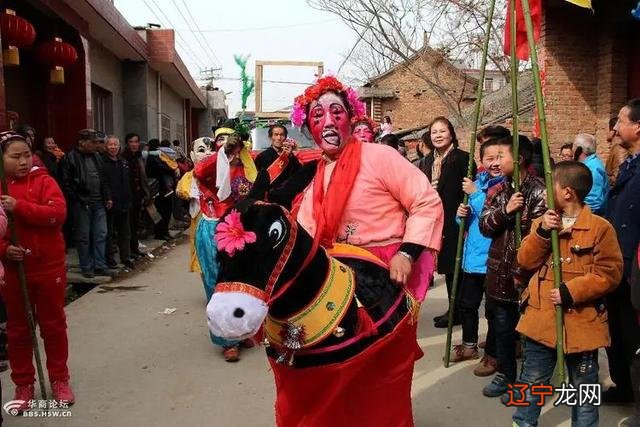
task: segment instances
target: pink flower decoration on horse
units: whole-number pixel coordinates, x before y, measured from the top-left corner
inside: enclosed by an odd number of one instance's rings
[[[218,249],[227,252],[231,257],[236,253],[234,252],[243,250],[246,244],[256,242],[256,233],[249,231],[245,231],[238,211],[234,209],[231,213],[226,216],[224,222],[219,223],[216,228],[216,233],[215,238],[217,243]]]

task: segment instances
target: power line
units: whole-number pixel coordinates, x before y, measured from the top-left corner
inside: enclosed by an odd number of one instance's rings
[[[197,31],[202,38],[204,42],[205,46],[207,46],[213,57],[215,61],[213,62],[217,62],[219,66],[221,66],[221,62],[209,44],[207,44],[207,40],[206,39],[200,30],[199,26],[197,22],[193,16],[190,10],[185,1],[186,0],[181,0],[184,5],[195,26]]]
[[[151,0],[157,8],[168,23],[170,28],[175,28],[176,27],[171,20],[165,13],[159,5],[156,0]],[[183,48],[187,51],[191,52],[194,58],[198,58],[198,55],[190,48],[188,43],[181,34],[180,32],[174,30],[175,32],[182,41],[184,43]],[[205,68],[200,60],[196,60],[198,67]],[[145,1],[146,4],[146,0]]]
[[[202,49],[205,55],[209,55],[209,53],[206,46],[202,42],[196,33],[192,33],[192,34]],[[190,25],[189,22],[185,16],[176,2],[176,0],[172,0],[172,2],[175,7],[182,18],[187,25],[188,26]],[[214,63],[218,62],[215,57],[210,57],[209,60],[213,60]],[[185,3],[185,7],[187,7]],[[200,36],[202,36],[201,33]]]
[[[289,81],[275,80],[263,80],[263,82],[268,83],[282,84],[301,85],[308,86],[312,85],[312,83],[302,82]],[[226,80],[237,81],[241,81],[241,79],[239,78],[221,77],[216,80]]]
[[[190,50],[183,48],[182,44],[180,44],[180,40],[176,40],[176,44],[181,47],[184,52],[185,53],[190,57],[199,68],[203,68],[203,66],[200,62],[198,58],[191,53]],[[158,22],[163,23],[163,21],[158,15],[154,9],[148,4],[146,0],[143,0],[143,1],[147,7],[155,17],[158,21]]]
[[[212,33],[235,32],[244,32],[261,31],[277,29],[285,29],[299,27],[304,27],[313,25],[317,25],[334,22],[338,22],[334,19],[330,19],[330,20],[311,22],[294,24],[274,26],[256,27],[235,28],[217,29],[210,29],[202,30],[198,29],[197,31],[201,33]],[[193,30],[187,30],[190,31],[195,31]]]

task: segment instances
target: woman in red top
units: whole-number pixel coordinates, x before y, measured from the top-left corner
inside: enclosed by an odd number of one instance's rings
[[[32,362],[33,354],[31,338],[17,272],[17,263],[21,260],[24,264],[30,300],[41,332],[46,354],[46,363],[54,399],[71,404],[75,401],[69,383],[69,376],[67,364],[68,350],[64,304],[66,286],[65,245],[61,231],[66,215],[65,199],[57,183],[44,168],[34,167],[31,148],[23,136],[12,132],[1,132],[0,143],[8,185],[8,194],[0,195],[0,204],[5,211],[13,214],[19,246],[12,244],[7,235],[0,242],[0,257],[5,268],[5,284],[0,287],[0,292],[6,304],[8,318],[7,327],[9,358],[12,380],[16,384],[15,399],[25,401],[19,410],[26,410],[34,395],[35,370]]]

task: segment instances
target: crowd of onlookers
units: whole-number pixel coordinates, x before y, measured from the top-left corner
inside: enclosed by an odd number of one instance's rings
[[[169,225],[172,217],[182,222],[186,213],[185,204],[173,196],[178,178],[193,167],[178,142],[152,140],[144,145],[137,134],[127,134],[122,145],[118,137],[89,129],[80,130],[73,148],[64,154],[51,136],[38,139],[32,126],[20,126],[15,131],[0,132],[0,143],[8,192],[0,195],[0,295],[0,371],[7,369],[7,358],[11,364],[11,377],[16,386],[14,400],[21,401],[17,412],[27,410],[34,398],[35,369],[32,362],[33,351],[22,286],[26,286],[34,315],[44,341],[47,370],[55,400],[73,404],[75,397],[69,384],[68,345],[64,307],[66,292],[66,248],[76,245],[82,274],[86,279],[99,275],[110,276],[117,273],[116,254],[124,267],[133,269],[135,260],[145,255],[138,240],[149,229],[156,239],[171,240]],[[7,226],[11,217],[17,240]]]
[[[467,179],[470,154],[460,149],[453,124],[443,116],[433,120],[418,147],[419,157],[414,162],[427,176],[440,195],[444,210],[443,245],[438,255],[437,272],[444,275],[450,299],[453,287],[459,224],[463,217],[466,222],[461,279],[452,309],[454,325],[462,325],[462,342],[452,348],[451,362],[480,359],[473,372],[478,376],[495,376],[481,391],[486,397],[500,397],[503,403],[521,402],[513,418],[514,425],[536,425],[541,409],[537,404],[540,396],[530,392],[533,385],[550,382],[556,364],[555,341],[555,306],[562,306],[564,313],[564,348],[571,386],[599,383],[598,348],[606,348],[613,385],[602,394],[602,404],[629,404],[635,402],[637,412],[622,425],[640,425],[640,278],[638,272],[640,230],[640,100],[631,100],[609,124],[610,151],[606,166],[599,157],[595,135],[581,133],[561,148],[556,159],[551,158],[555,210],[548,209],[541,140],[519,135],[519,154],[515,158],[512,133],[502,126],[490,126],[478,132],[479,162],[472,162],[474,180]],[[582,403],[572,408],[573,425],[598,425],[597,402]],[[562,283],[555,289],[550,238],[552,230],[558,230]],[[483,299],[489,328],[485,342],[478,340],[478,311]],[[449,311],[433,319],[435,328],[446,328],[449,322]],[[379,141],[397,147],[402,153],[402,144],[388,134]],[[514,386],[518,382],[530,387],[519,396]],[[516,192],[514,175],[516,162],[519,166],[519,187]],[[518,375],[516,359],[523,355],[524,362]],[[521,228],[515,226],[518,212]],[[465,194],[469,202],[463,204]]]
[[[51,176],[55,178],[63,191],[67,202],[67,219],[64,231],[68,246],[77,248],[82,275],[89,278],[99,275],[114,275],[118,267],[116,253],[121,264],[130,269],[135,268],[135,260],[145,255],[140,249],[139,237],[153,233],[154,239],[171,240],[169,226],[172,216],[183,221],[183,204],[173,196],[180,175],[191,169],[192,165],[178,141],[152,139],[145,144],[137,134],[129,133],[122,142],[116,135],[107,135],[92,129],[81,130],[72,149],[65,153],[59,148],[52,137],[37,138],[31,126],[22,126],[17,129],[34,146],[34,165],[46,168]]]

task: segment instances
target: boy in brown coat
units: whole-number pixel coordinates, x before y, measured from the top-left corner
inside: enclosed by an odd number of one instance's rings
[[[516,329],[525,337],[525,358],[519,383],[530,385],[550,383],[556,363],[556,351],[555,306],[563,306],[564,318],[564,348],[571,385],[578,390],[581,384],[598,384],[598,349],[609,345],[610,341],[607,322],[607,314],[603,298],[608,293],[615,289],[621,278],[623,262],[615,231],[607,221],[593,214],[583,202],[593,183],[589,169],[581,163],[570,161],[557,164],[554,171],[556,212],[549,210],[533,224],[531,234],[523,240],[518,256],[518,262],[522,268],[535,272],[521,298],[521,307],[525,308]],[[514,425],[523,426],[536,426],[541,409],[537,404],[540,396],[532,396],[530,387],[525,393],[528,406],[519,407],[513,417]],[[590,404],[572,406],[572,425],[598,426],[598,406]],[[553,229],[560,231],[559,242],[563,281],[559,289],[554,288],[550,235]]]

